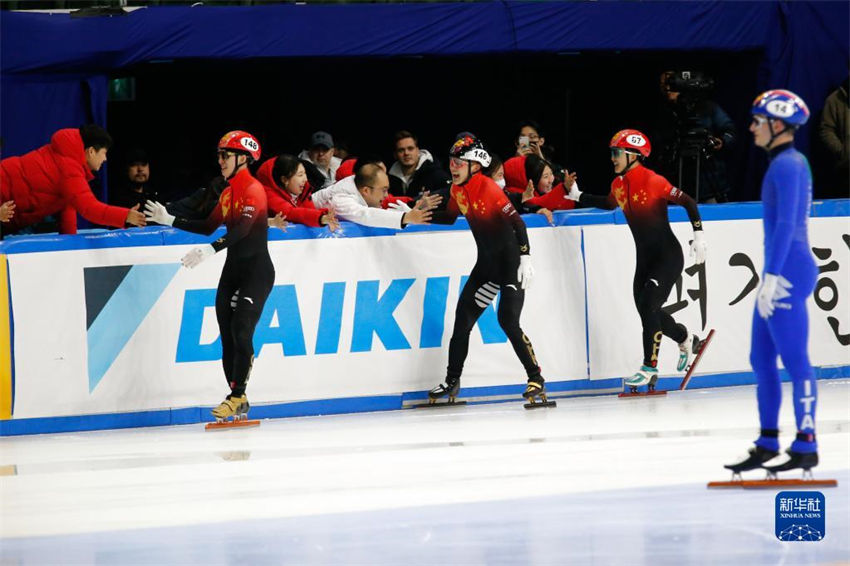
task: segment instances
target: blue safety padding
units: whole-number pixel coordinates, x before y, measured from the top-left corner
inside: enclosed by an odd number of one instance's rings
[[[100,248],[149,246],[160,245],[195,245],[212,242],[224,234],[224,228],[220,228],[211,236],[203,236],[167,227],[156,226],[112,231],[98,230],[72,235],[43,235],[10,237],[0,243],[0,253],[10,254]],[[332,234],[325,228],[315,228],[299,225],[290,225],[286,232],[276,229],[269,229],[269,241],[334,238],[332,237],[368,237],[396,235],[403,231],[380,228],[372,228],[342,221],[340,233]],[[608,224],[626,224],[625,218],[620,210],[606,211],[592,208],[553,212],[555,226],[574,226]],[[707,221],[747,219],[761,219],[762,204],[749,202],[706,205],[699,206],[701,217]],[[812,209],[812,217],[850,216],[850,199],[834,199],[814,202]],[[451,230],[468,230],[468,224],[462,216],[452,226],[434,225],[420,225],[407,227],[403,232],[421,232]],[[545,218],[538,214],[527,214],[522,216],[529,228],[541,228],[549,226]],[[672,222],[688,222],[685,208],[672,205],[668,210]]]
[[[165,426],[191,424],[213,421],[209,407],[181,408],[124,413],[0,420],[0,436],[7,436],[155,426]],[[427,400],[427,390],[400,394],[292,402],[252,406],[249,417],[258,419],[324,415],[401,409],[405,402]],[[622,378],[595,380],[548,381],[546,386],[552,397],[557,398],[581,395],[612,394],[610,390],[622,388]],[[524,384],[462,388],[460,397],[476,397],[478,403],[519,401]],[[755,377],[752,371],[695,376],[690,382],[688,389],[755,384]],[[817,379],[834,379],[850,377],[850,365],[814,369]],[[657,389],[677,391],[683,377],[660,377]],[[791,380],[786,370],[779,372],[783,381]],[[515,396],[515,399],[502,399],[508,395]],[[488,395],[495,399],[487,400]]]

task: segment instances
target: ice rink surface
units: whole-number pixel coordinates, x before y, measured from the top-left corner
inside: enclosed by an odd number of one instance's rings
[[[850,564],[850,379],[819,381],[818,436],[821,465],[814,470],[816,479],[838,479],[839,488],[826,488],[826,537],[820,542],[779,542],[774,534],[775,490],[707,490],[706,482],[730,478],[722,465],[745,453],[758,431],[754,386],[676,392],[664,397],[629,399],[607,396],[558,399],[558,408],[526,411],[520,402],[264,421],[259,428],[205,432],[201,425],[0,438],[0,565],[59,564],[362,564],[366,565],[451,564],[651,565]],[[787,384],[781,419],[783,450],[795,434]],[[761,479],[761,471],[744,475]]]

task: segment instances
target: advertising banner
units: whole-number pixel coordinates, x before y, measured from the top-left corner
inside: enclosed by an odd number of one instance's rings
[[[221,365],[221,350],[214,308],[215,291],[226,253],[218,254],[191,271],[180,266],[179,260],[192,246],[173,245],[12,254],[8,257],[14,325],[15,418],[103,413],[217,404],[228,390]],[[429,389],[444,379],[455,306],[464,281],[476,260],[476,247],[469,231],[433,231],[379,237],[273,241],[269,244],[277,278],[254,335],[255,359],[249,385],[251,403],[277,402],[391,394]],[[583,268],[580,227],[529,229],[536,277],[526,300],[521,323],[532,342],[547,380],[566,380],[587,378]],[[526,376],[497,320],[496,305],[489,306],[473,331],[463,378],[465,387],[524,383]]]

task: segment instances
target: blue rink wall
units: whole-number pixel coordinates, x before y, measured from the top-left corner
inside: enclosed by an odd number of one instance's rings
[[[195,423],[212,420],[208,409],[220,402],[224,387],[207,310],[221,265],[213,264],[190,273],[175,264],[190,246],[212,240],[167,228],[155,227],[140,230],[100,231],[72,236],[17,237],[0,243],[8,302],[0,348],[0,436]],[[414,227],[400,233],[343,224],[342,237],[328,237],[327,231],[299,226],[270,231],[270,247],[278,276],[274,293],[278,300],[258,326],[257,360],[249,387],[253,419],[404,409],[427,400],[426,390],[442,379],[457,294],[474,259],[474,243],[463,218],[453,226]],[[553,227],[538,215],[526,215],[537,278],[527,296],[522,322],[538,353],[552,398],[621,392],[623,379],[639,365],[639,327],[630,292],[634,250],[622,213],[591,209],[556,213]],[[690,328],[717,329],[716,337],[688,388],[714,387],[755,383],[748,362],[748,339],[754,292],[748,289],[761,266],[760,203],[700,206],[710,247],[706,270],[692,265],[686,253],[690,228],[683,208],[671,208],[670,217],[686,255],[686,270],[665,307]],[[850,376],[850,200],[814,202],[809,235],[821,276],[810,304],[810,353],[818,379]],[[523,388],[521,368],[489,308],[475,331],[460,396],[474,403],[516,401]],[[664,373],[676,353],[669,341],[662,348],[660,389],[678,389],[682,375]],[[103,296],[95,294],[91,281],[118,280]],[[132,297],[129,307],[121,302],[122,289]],[[133,272],[145,275],[134,285]]]

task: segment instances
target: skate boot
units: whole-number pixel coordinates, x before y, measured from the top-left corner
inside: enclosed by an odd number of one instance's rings
[[[243,394],[242,396],[238,396],[228,395],[224,401],[217,407],[212,410],[212,413],[215,418],[217,423],[221,423],[231,419],[234,421],[246,420],[248,411],[250,407],[247,396]]]
[[[776,457],[780,453],[756,445],[749,449],[747,456],[740,458],[738,462],[731,464],[724,465],[724,467],[732,471],[732,481],[736,480],[741,481],[741,472],[756,469],[760,469],[764,463]]]
[[[698,354],[701,348],[701,342],[699,338],[696,334],[694,334],[685,339],[685,341],[679,344],[680,355],[677,365],[677,371],[685,371],[690,363],[692,356]]]
[[[442,383],[430,390],[428,394],[429,398],[429,404],[436,404],[437,399],[439,399],[448,396],[448,404],[454,404],[460,388],[460,383],[459,378],[448,378],[447,376],[446,382]]]
[[[658,377],[658,369],[649,366],[643,365],[632,377],[625,380],[624,384],[629,387],[631,393],[637,393],[637,388],[647,384],[649,392],[655,391],[655,387]]]
[[[522,396],[530,402],[523,406],[527,409],[545,407],[556,407],[556,402],[547,400],[544,378],[538,376],[538,377],[529,379],[525,390],[522,395]]]
[[[779,455],[762,466],[768,473],[768,477],[775,479],[777,472],[782,472],[797,469],[803,469],[803,479],[812,479],[811,468],[817,466],[819,462],[818,453],[814,452],[803,453],[792,451],[789,447],[784,455]]]

